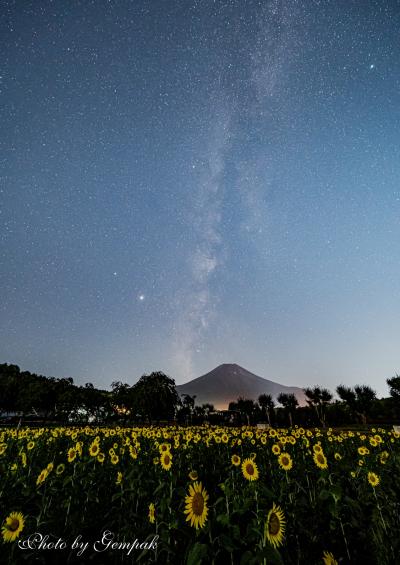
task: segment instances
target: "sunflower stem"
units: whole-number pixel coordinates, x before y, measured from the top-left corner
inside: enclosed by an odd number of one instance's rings
[[[351,561],[351,558],[349,550],[346,536],[344,530],[343,524],[341,518],[339,518],[339,520],[343,537],[345,542],[346,550],[349,561]]]
[[[378,508],[385,533],[387,532],[386,524],[384,519],[383,516],[381,509],[376,493],[375,488],[373,488],[373,490],[377,505],[377,509]]]

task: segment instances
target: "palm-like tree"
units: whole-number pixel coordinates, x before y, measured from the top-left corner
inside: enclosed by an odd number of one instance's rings
[[[252,420],[256,408],[256,404],[255,403],[252,399],[248,399],[241,397],[239,397],[236,404],[237,404],[237,408],[240,412],[246,416],[248,425],[250,425],[250,421]]]
[[[387,379],[387,383],[389,387],[390,393],[390,395],[397,408],[400,409],[400,375],[395,374],[397,375],[395,376]]]
[[[285,408],[289,416],[290,427],[294,426],[293,425],[293,414],[298,406],[298,402],[296,396],[292,393],[293,394],[280,393],[277,398],[278,402]]]
[[[258,398],[258,402],[263,412],[266,413],[268,421],[269,426],[271,426],[271,421],[270,416],[272,411],[274,410],[275,406],[274,400],[270,394],[261,394]]]
[[[325,406],[331,402],[333,396],[329,390],[322,388],[318,386],[314,386],[313,388],[305,388],[304,391],[307,398],[307,403],[315,409],[317,416],[323,427],[327,426],[326,425],[326,415]]]
[[[336,390],[337,393],[343,402],[344,401],[352,412],[359,416],[363,424],[366,425],[372,406],[376,398],[376,393],[372,388],[367,385],[357,385],[353,388],[342,385],[339,385]]]

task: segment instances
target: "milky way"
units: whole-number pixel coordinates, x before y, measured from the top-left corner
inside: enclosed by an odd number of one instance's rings
[[[386,394],[385,379],[399,371],[400,257],[399,129],[400,85],[399,7],[397,2],[250,1],[146,2],[4,3],[1,16],[2,67],[0,72],[1,120],[1,281],[0,358],[32,371],[108,386],[115,379],[133,382],[144,372],[161,369],[181,383],[224,362],[235,362],[262,376],[287,384],[304,386],[318,383],[332,389],[341,382],[372,384],[379,394]]]

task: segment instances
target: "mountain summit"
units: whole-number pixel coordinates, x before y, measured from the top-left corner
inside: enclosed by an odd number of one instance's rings
[[[294,393],[300,405],[306,404],[305,395],[302,389],[298,387],[287,386],[279,384],[256,375],[236,364],[222,364],[211,371],[182,385],[176,387],[179,394],[187,394],[196,396],[195,402],[198,406],[204,403],[212,403],[216,409],[227,409],[230,402],[235,401],[240,397],[256,400],[262,394],[270,394],[275,400],[280,393]]]

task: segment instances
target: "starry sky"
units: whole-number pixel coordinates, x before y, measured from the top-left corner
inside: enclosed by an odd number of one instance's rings
[[[400,371],[400,9],[399,1],[311,0],[306,1],[200,0],[4,1],[1,9],[0,132],[0,362],[15,363],[27,370],[108,388],[114,379],[134,383],[143,373],[161,369],[181,384],[223,363],[238,363],[254,373],[283,384],[303,386],[319,384],[334,390],[337,384],[372,384],[379,396],[389,394],[384,380]]]

